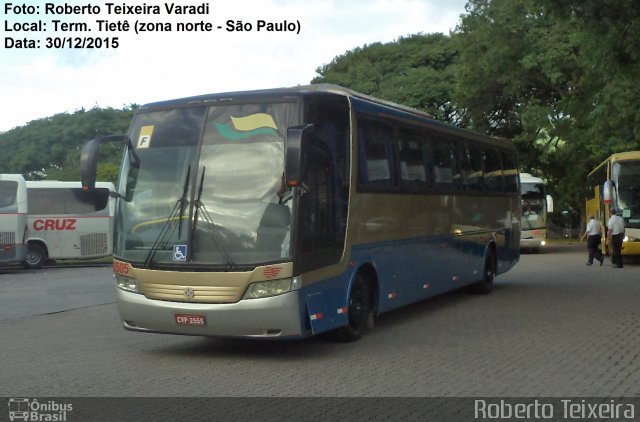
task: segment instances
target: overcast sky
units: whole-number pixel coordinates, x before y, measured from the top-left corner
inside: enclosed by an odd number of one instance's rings
[[[408,34],[441,32],[448,34],[459,22],[466,0],[215,0],[205,2],[194,0],[46,0],[55,5],[90,5],[99,7],[102,14],[54,15],[45,13],[44,0],[27,2],[33,5],[41,3],[39,16],[5,12],[7,2],[3,2],[0,17],[2,28],[2,49],[0,53],[0,133],[33,120],[93,106],[120,108],[133,103],[142,104],[154,101],[218,92],[300,85],[308,84],[316,74],[316,69],[349,50],[376,42],[390,42]],[[117,49],[46,49],[47,37],[70,37],[119,37]],[[171,24],[172,32],[150,32],[98,31],[97,20],[126,21],[133,25],[136,20]],[[162,15],[108,15],[106,3],[133,5],[161,5]],[[209,15],[169,16],[164,9],[164,3],[179,5],[209,5]],[[257,31],[257,20],[278,23],[299,23],[300,33]],[[177,32],[177,21],[190,22],[212,22],[213,32]],[[53,19],[75,24],[86,22],[92,32],[82,33],[55,31]],[[16,23],[31,23],[40,20],[45,24],[46,32],[28,32],[6,31],[5,27],[13,28]],[[26,37],[40,40],[39,49],[19,49],[8,38],[21,41]],[[254,30],[242,32],[226,30],[228,20],[251,24]],[[15,47],[7,48],[8,42]]]

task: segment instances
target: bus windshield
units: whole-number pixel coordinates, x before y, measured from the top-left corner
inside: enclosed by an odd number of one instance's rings
[[[612,170],[614,183],[617,188],[618,202],[618,206],[622,211],[622,216],[625,222],[625,227],[630,228],[640,228],[640,162],[636,161],[630,161],[628,162],[623,161],[614,163]]]
[[[523,230],[541,229],[546,227],[546,200],[544,188],[544,185],[540,183],[522,183],[521,186],[522,210],[521,223]]]
[[[120,190],[128,195],[127,201],[119,201],[114,255],[127,260],[152,264],[186,264],[211,266],[250,265],[286,260],[290,255],[289,249],[291,213],[282,184],[284,168],[284,143],[287,127],[295,125],[299,110],[295,103],[261,103],[172,109],[139,113],[132,124],[131,139],[140,163],[135,169],[126,158]]]

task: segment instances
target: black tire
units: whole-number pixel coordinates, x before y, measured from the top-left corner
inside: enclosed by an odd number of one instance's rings
[[[23,265],[28,269],[41,269],[47,259],[47,253],[46,248],[39,244],[35,243],[33,244],[29,244],[29,250]]]
[[[479,282],[472,285],[471,288],[471,292],[477,294],[488,294],[492,292],[496,271],[496,260],[493,252],[489,252],[485,258],[483,273],[483,278]]]
[[[357,274],[349,295],[349,304],[348,308],[349,324],[334,331],[334,338],[339,341],[346,342],[351,342],[359,340],[364,334],[373,331],[375,315],[370,288],[362,274]]]

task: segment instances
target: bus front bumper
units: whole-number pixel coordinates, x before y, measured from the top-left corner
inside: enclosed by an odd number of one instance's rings
[[[622,249],[622,255],[629,256],[635,256],[640,255],[640,239],[635,238],[632,240],[627,240],[623,242]]]
[[[522,239],[521,237],[520,242],[520,248],[525,249],[536,249],[544,247],[546,244],[546,240],[541,238],[532,238]]]
[[[299,292],[294,291],[281,295],[267,298],[242,300],[236,303],[222,304],[185,303],[147,299],[144,295],[117,289],[117,301],[120,315],[125,329],[132,331],[188,335],[259,338],[284,338],[305,336],[300,319]]]

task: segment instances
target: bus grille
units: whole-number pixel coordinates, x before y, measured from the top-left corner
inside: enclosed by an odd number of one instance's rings
[[[15,232],[0,232],[0,261],[9,260],[15,259],[16,255],[15,240]]]
[[[108,249],[108,245],[107,234],[103,233],[91,233],[91,234],[80,235],[81,251],[81,256],[103,255],[107,255],[109,253]]]
[[[217,303],[233,303],[239,301],[245,289],[236,286],[232,287],[198,286],[193,286],[191,295],[187,296],[185,293],[189,286],[155,284],[149,283],[141,286],[146,297],[153,299],[184,302]]]

